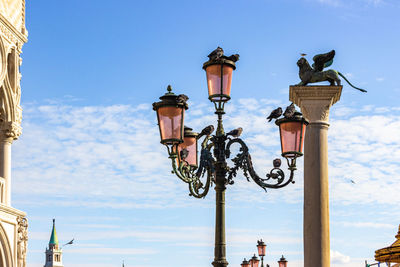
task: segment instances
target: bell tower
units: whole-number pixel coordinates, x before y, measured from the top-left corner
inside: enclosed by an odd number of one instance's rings
[[[49,243],[48,247],[46,250],[45,255],[46,253],[46,258],[44,267],[63,267],[62,260],[62,250],[59,246],[59,244],[55,226],[55,219],[53,219],[53,226]]]

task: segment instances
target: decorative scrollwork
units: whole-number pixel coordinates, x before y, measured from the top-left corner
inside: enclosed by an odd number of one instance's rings
[[[204,173],[206,170],[211,172],[214,173],[215,171],[214,165],[215,161],[213,157],[211,152],[207,149],[204,149],[204,147],[201,151],[199,168],[198,169],[196,175],[198,177],[204,176]]]
[[[200,178],[193,180],[189,185],[190,196],[193,196],[197,198],[203,198],[207,195],[212,182],[212,177],[213,175],[214,174],[209,171],[208,170],[207,175],[206,183],[205,185],[202,183]]]
[[[170,156],[169,157],[172,161],[172,173],[174,173],[183,181],[188,184],[190,193],[189,195],[198,198],[204,198],[207,194],[214,178],[215,170],[214,165],[215,161],[210,150],[212,148],[212,144],[208,144],[208,142],[211,138],[208,135],[202,143],[202,147],[199,168],[189,165],[185,159],[179,156],[176,148],[168,150]],[[205,182],[201,180],[203,180],[204,175],[207,171],[207,174]]]
[[[261,178],[254,169],[251,156],[248,148],[244,141],[239,138],[230,138],[226,136],[212,137],[207,135],[202,142],[200,154],[199,167],[190,166],[181,152],[179,156],[175,147],[168,150],[172,161],[172,172],[176,174],[181,180],[188,184],[190,195],[197,198],[204,198],[215,180],[217,160],[213,156],[211,149],[214,148],[214,155],[218,147],[218,153],[215,157],[223,153],[224,158],[229,158],[231,153],[230,146],[236,143],[240,144],[239,152],[232,160],[234,167],[227,167],[227,176],[225,180],[225,184],[234,184],[233,180],[237,175],[240,168],[248,182],[251,178],[255,183],[266,191],[266,188],[280,188],[285,186],[292,182],[293,183],[294,172],[296,169],[296,158],[287,159],[288,167],[290,174],[288,178],[285,175],[284,171],[280,168],[281,164],[281,160],[276,158],[273,162],[273,168],[266,174],[266,178]],[[225,140],[228,141],[225,147]],[[218,141],[223,144],[217,144]]]
[[[280,168],[280,160],[278,159],[274,160],[274,168],[266,175],[266,179],[262,178],[258,175],[254,169],[251,157],[249,150],[247,146],[244,141],[239,138],[235,138],[230,140],[227,145],[225,153],[227,158],[231,157],[230,156],[230,146],[235,143],[240,143],[240,152],[232,160],[234,164],[234,167],[230,168],[228,172],[228,183],[231,184],[236,176],[239,169],[242,169],[244,175],[249,182],[251,178],[257,184],[266,191],[266,188],[280,188],[285,186],[291,182],[293,182],[294,172],[296,170],[295,165],[295,158],[290,163],[288,162],[290,173],[290,175],[287,181],[285,181],[285,176],[284,172]],[[273,183],[265,183],[271,179],[275,182]]]

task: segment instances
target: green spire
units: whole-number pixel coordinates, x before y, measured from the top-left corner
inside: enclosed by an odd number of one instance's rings
[[[53,219],[53,225],[51,237],[49,242],[49,246],[52,245],[58,245],[58,239],[55,227],[55,219]]]

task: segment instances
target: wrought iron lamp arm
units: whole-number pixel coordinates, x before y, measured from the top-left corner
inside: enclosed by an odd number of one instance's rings
[[[172,173],[175,173],[178,178],[184,182],[188,184],[189,189],[190,193],[189,195],[198,198],[204,198],[207,194],[211,185],[214,173],[214,168],[213,164],[214,160],[211,155],[210,149],[212,148],[213,144],[207,144],[211,138],[210,136],[206,136],[202,143],[202,147],[200,159],[200,166],[196,169],[195,167],[191,166],[184,160],[180,159],[176,149],[168,148],[169,156],[172,162]],[[204,185],[201,179],[202,178],[207,171],[207,177]]]
[[[190,176],[190,171],[184,171],[184,162],[179,162],[179,166],[177,165],[177,161],[179,161],[178,154],[176,153],[171,153],[169,157],[171,159],[172,163],[172,170],[171,172],[176,174],[176,176],[184,182],[187,183],[189,183],[193,181],[193,178],[191,174]]]
[[[198,198],[204,198],[208,193],[210,187],[213,174],[208,170],[207,171],[207,176],[206,183],[204,186],[203,184],[200,179],[201,178],[196,179],[189,183],[189,188],[190,194],[188,195]]]
[[[274,168],[265,176],[268,178],[262,178],[258,175],[254,169],[249,150],[247,146],[244,141],[239,138],[230,139],[226,147],[226,158],[230,158],[230,146],[235,143],[240,144],[240,151],[232,160],[235,166],[228,171],[228,183],[233,185],[233,178],[236,177],[238,169],[242,169],[244,174],[248,181],[250,181],[250,176],[254,182],[266,191],[266,188],[272,188],[277,189],[285,186],[292,182],[293,184],[294,172],[296,169],[295,165],[296,159],[288,160],[288,164],[290,172],[288,179],[285,179],[285,173],[280,168],[280,160],[278,159],[274,160]],[[271,178],[274,183],[267,183],[266,181],[270,180]]]

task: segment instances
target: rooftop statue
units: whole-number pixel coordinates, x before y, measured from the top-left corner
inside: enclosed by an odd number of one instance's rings
[[[337,85],[337,86],[341,85],[341,81],[339,77],[340,76],[352,87],[363,92],[367,92],[366,90],[356,87],[350,83],[344,75],[338,71],[331,69],[323,71],[324,68],[328,67],[333,63],[333,59],[335,55],[335,49],[327,53],[315,55],[313,58],[314,63],[311,67],[306,58],[303,57],[307,54],[300,54],[303,56],[296,62],[299,67],[299,75],[301,82],[297,85],[301,86],[305,86],[309,83],[313,83],[325,81],[329,82],[331,86]]]

